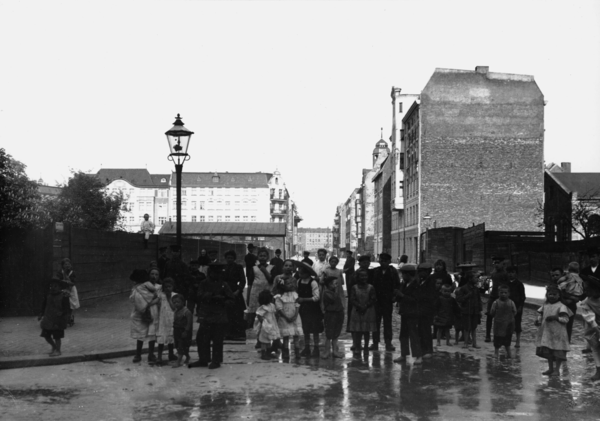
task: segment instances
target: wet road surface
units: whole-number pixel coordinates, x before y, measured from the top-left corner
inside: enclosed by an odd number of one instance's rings
[[[573,349],[561,374],[550,378],[540,375],[546,368],[545,361],[535,356],[534,333],[527,322],[521,349],[513,349],[514,358],[507,360],[502,353],[498,360],[494,358],[491,344],[483,342],[480,329],[480,349],[465,349],[460,346],[440,346],[432,359],[420,365],[392,363],[399,353],[372,352],[367,358],[352,358],[347,340],[342,341],[347,354],[344,360],[302,360],[299,364],[260,360],[251,343],[226,346],[225,363],[219,370],[153,367],[146,363],[132,364],[130,358],[57,366],[0,371],[0,420],[141,420],[384,420],[593,420],[600,419],[600,383],[589,382],[593,369],[592,357],[581,355],[582,343],[576,331]],[[531,310],[525,320],[531,319],[534,314]]]

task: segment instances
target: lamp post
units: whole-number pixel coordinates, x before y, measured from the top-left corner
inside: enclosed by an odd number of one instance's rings
[[[428,247],[429,234],[428,234],[431,218],[431,217],[428,212],[426,214],[423,218],[426,229],[425,248],[425,254],[427,253]],[[424,260],[426,259],[422,258],[423,261],[426,261]],[[425,256],[424,256],[422,257],[427,257]]]
[[[176,213],[177,217],[176,224],[176,243],[181,248],[181,196],[182,170],[184,162],[191,159],[187,152],[191,136],[193,132],[184,127],[183,123],[178,113],[176,119],[172,128],[165,133],[169,145],[170,151],[168,159],[174,162],[176,171]]]

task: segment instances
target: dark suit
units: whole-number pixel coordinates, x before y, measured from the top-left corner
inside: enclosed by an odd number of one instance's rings
[[[387,345],[391,344],[392,338],[392,320],[393,306],[396,300],[396,291],[399,291],[401,286],[398,271],[390,265],[384,273],[382,267],[378,267],[373,270],[370,282],[373,286],[375,290],[377,299],[376,309],[377,331],[373,333],[373,344],[378,344],[380,341],[380,331],[382,319],[384,327],[384,340]]]

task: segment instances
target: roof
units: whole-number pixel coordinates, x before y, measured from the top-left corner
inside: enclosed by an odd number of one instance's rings
[[[111,183],[112,181],[121,179],[128,182],[134,186],[139,187],[155,187],[161,185],[161,183],[156,183],[147,169],[113,169],[107,168],[98,170],[97,176],[101,181],[107,184]],[[162,186],[169,185],[164,183],[163,182]]]
[[[38,185],[38,191],[41,195],[56,196],[60,195],[62,189],[63,188],[54,186]]]
[[[155,185],[169,186],[169,182],[170,180],[171,174],[150,174],[151,177]],[[163,182],[162,181],[163,179],[167,181]]]
[[[596,197],[600,196],[600,173],[577,173],[555,172],[546,171],[550,175],[558,181],[560,185],[564,187],[568,193],[577,192],[579,196],[589,195],[591,193]]]
[[[256,172],[258,173],[239,173],[199,172],[187,173],[182,173],[182,186],[187,187],[209,187],[213,188],[217,187],[224,188],[268,188],[268,181],[271,175],[266,173]],[[218,182],[213,181],[214,176],[218,176]],[[175,179],[175,172],[173,176]]]
[[[298,233],[331,233],[331,229],[329,228],[298,228]]]
[[[231,222],[182,222],[182,235],[212,235],[216,236],[220,235],[235,236],[235,235],[244,236],[277,237],[284,237],[286,234],[286,223],[265,223],[255,222],[251,223]],[[160,229],[159,234],[164,235],[176,235],[176,222],[166,222]]]

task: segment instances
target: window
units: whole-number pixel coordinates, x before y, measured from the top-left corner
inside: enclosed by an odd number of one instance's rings
[[[195,210],[197,209],[196,205],[197,207],[197,203],[196,201],[192,201],[191,204],[191,210]]]
[[[130,216],[129,218],[129,222],[131,223],[135,223],[135,218],[134,216]]]
[[[251,221],[256,222],[256,216],[251,216]]]
[[[248,221],[248,216],[243,216],[243,221],[246,222]]]
[[[214,218],[211,214],[209,217],[208,215],[208,220],[209,222],[213,222]]]
[[[223,216],[219,215],[217,217],[217,222],[222,222],[222,217]]]
[[[182,209],[186,209],[187,207],[187,203],[186,201],[182,201]]]
[[[181,192],[182,194],[182,196],[186,196],[187,190],[188,189],[183,188]]]
[[[166,223],[166,217],[159,217],[158,219],[159,225],[162,225]]]
[[[199,204],[199,209],[201,210],[205,209],[205,203],[204,201],[200,201]]]
[[[196,196],[197,194],[197,190],[196,188],[192,188],[191,190],[191,194],[192,196]]]
[[[205,217],[204,215],[200,215],[199,220],[201,222],[205,222]]]
[[[237,215],[233,218],[235,218],[235,222],[239,222],[240,221],[240,217],[241,216]]]
[[[192,215],[192,222],[196,222],[197,220],[197,219],[196,215]]]
[[[230,203],[232,202],[228,201],[225,201],[225,206],[230,206]]]

